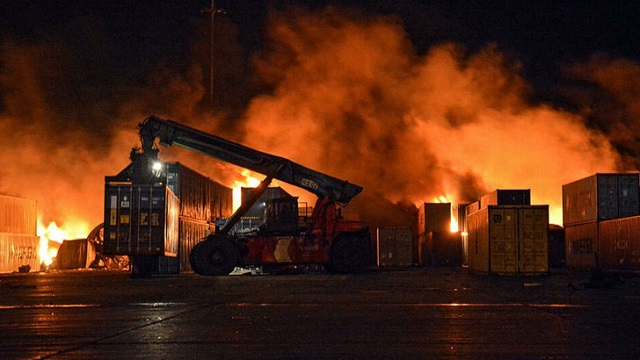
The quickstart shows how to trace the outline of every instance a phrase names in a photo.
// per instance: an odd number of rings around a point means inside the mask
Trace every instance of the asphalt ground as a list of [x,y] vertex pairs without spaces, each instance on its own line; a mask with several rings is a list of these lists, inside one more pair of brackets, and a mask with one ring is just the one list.
[[79,271],[0,275],[0,359],[432,359],[640,359],[640,277],[627,276],[593,279],[590,272],[557,271],[545,277],[504,277],[475,275],[462,268],[422,268],[399,270],[377,270],[357,275],[306,274],[205,277],[193,274],[135,279],[125,272]]

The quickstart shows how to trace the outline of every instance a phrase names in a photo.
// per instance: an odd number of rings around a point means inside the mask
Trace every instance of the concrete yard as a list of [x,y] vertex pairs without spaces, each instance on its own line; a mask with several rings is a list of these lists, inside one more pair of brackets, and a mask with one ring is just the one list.
[[204,277],[196,275],[187,275],[132,279],[127,272],[79,271],[0,275],[0,359],[385,359],[640,359],[640,277],[624,276],[604,283],[590,282],[592,273],[563,271],[540,277],[492,277],[469,274],[466,269],[422,269],[375,271],[359,275],[304,274],[288,275]]

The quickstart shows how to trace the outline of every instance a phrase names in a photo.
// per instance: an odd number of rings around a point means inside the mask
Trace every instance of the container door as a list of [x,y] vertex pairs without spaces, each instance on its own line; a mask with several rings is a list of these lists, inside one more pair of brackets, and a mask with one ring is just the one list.
[[518,254],[517,209],[513,208],[501,207],[497,208],[489,207],[490,238],[490,272],[498,274],[513,274],[517,272],[518,268]]
[[523,208],[519,209],[518,217],[520,232],[518,268],[520,273],[527,274],[542,274],[548,272],[548,249],[547,245],[548,223],[548,207],[532,207],[530,208]]

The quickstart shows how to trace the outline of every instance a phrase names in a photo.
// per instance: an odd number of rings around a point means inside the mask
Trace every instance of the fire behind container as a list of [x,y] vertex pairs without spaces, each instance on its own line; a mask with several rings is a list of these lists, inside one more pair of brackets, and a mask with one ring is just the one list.
[[105,191],[104,254],[109,255],[158,255],[176,257],[178,252],[178,243],[179,201],[177,197],[167,186],[155,185],[106,184]]

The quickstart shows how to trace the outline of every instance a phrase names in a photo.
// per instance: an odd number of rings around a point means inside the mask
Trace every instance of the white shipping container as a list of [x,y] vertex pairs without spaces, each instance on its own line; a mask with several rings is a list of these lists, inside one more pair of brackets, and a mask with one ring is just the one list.
[[39,247],[39,238],[34,235],[0,233],[0,273],[17,272],[24,266],[28,266],[31,271],[39,271],[40,265],[40,261],[38,253]]
[[0,233],[26,234],[31,235],[36,235],[37,231],[37,204],[35,200],[26,199],[0,195]]

